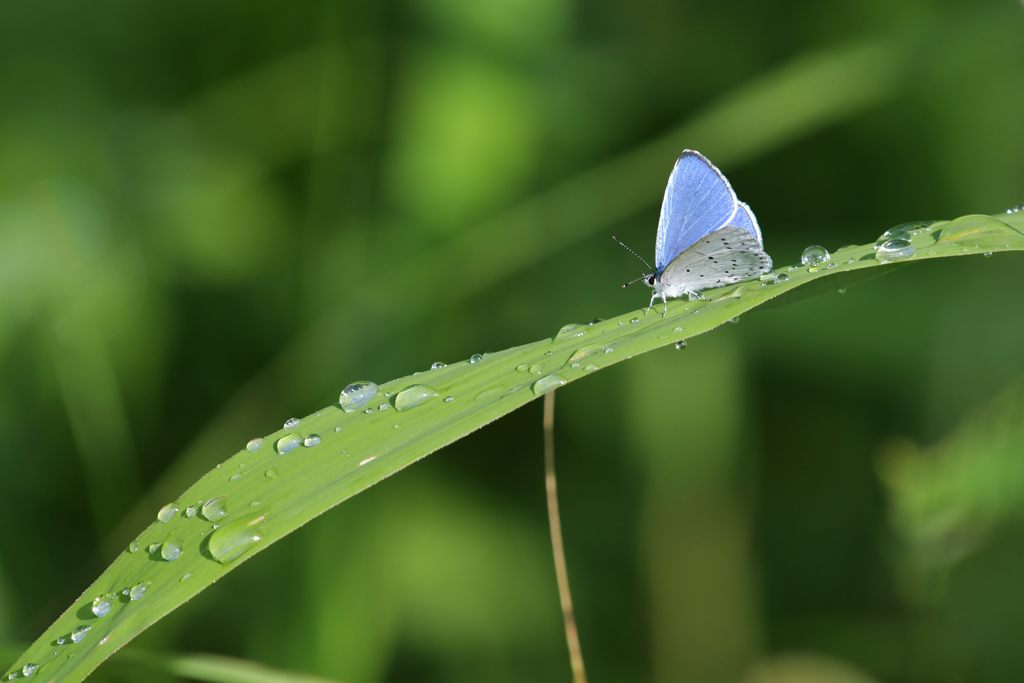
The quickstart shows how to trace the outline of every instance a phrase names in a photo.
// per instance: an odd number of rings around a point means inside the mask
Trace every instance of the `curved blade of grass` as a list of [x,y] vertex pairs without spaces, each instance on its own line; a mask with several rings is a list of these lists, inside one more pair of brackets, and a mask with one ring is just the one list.
[[[785,267],[775,271],[783,281],[768,285],[754,281],[707,292],[708,301],[671,301],[667,315],[639,310],[595,324],[565,326],[555,337],[489,354],[477,359],[385,382],[364,411],[346,413],[333,404],[303,419],[296,428],[273,431],[254,453],[243,449],[200,479],[176,500],[182,511],[166,522],[155,521],[136,538],[140,550],[122,552],[92,585],[23,654],[16,667],[34,663],[42,680],[79,680],[144,629],[249,558],[318,515],[425,456],[555,388],[610,365],[685,338],[694,337],[791,290],[831,277],[880,266],[871,244],[840,249],[829,262],[817,267]],[[1024,249],[1024,213],[995,216],[967,216],[948,222],[922,224],[910,233],[917,254],[900,262],[951,256]],[[186,506],[218,498],[227,512],[219,528],[201,515],[187,516]],[[280,455],[274,450],[275,441],[292,434],[302,437],[318,433],[321,443]],[[110,613],[97,619],[90,609],[94,597],[108,594],[118,596]],[[172,561],[162,560],[160,543],[180,542],[182,557]],[[423,401],[409,408],[401,391],[415,385],[427,386],[416,393]],[[142,584],[148,590],[135,602],[121,591]],[[65,644],[75,629],[90,627],[78,643]]]

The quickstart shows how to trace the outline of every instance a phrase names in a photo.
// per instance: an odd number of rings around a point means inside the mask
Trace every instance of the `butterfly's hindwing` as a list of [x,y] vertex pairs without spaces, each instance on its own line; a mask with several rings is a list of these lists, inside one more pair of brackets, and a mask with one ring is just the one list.
[[770,270],[772,266],[771,258],[766,254],[757,238],[744,228],[727,226],[704,237],[687,250],[678,255],[659,275],[664,294],[671,299],[688,293],[753,279]]

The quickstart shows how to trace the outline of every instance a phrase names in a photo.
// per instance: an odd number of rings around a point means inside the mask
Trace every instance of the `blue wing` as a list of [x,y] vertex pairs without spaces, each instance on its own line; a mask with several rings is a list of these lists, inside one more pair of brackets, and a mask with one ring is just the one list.
[[738,205],[737,199],[725,176],[703,155],[693,150],[684,150],[678,159],[668,181],[663,202],[656,241],[655,266],[659,272],[678,255],[703,237],[726,224],[736,214]]
[[763,250],[763,240],[759,226],[755,217],[751,209],[746,203],[739,201],[737,205],[736,212],[728,224],[737,227],[742,228],[755,237]]

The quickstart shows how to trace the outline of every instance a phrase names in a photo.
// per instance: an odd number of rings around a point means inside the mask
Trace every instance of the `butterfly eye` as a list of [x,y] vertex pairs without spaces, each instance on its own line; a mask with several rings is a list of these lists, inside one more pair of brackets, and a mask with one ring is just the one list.
[[654,285],[655,281],[655,275],[651,274],[647,279],[647,283],[652,286]]

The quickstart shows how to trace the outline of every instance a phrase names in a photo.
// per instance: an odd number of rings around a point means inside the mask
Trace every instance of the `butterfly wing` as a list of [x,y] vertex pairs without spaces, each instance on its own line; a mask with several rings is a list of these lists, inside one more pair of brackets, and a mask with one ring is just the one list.
[[736,212],[727,224],[745,229],[756,238],[759,244],[763,247],[763,240],[759,226],[753,213],[749,206],[742,201],[738,201]]
[[723,226],[737,213],[738,201],[725,176],[703,155],[693,150],[685,150],[678,159],[670,176],[663,201],[656,240],[655,266],[659,272],[679,255],[705,236]]
[[687,293],[753,279],[770,270],[772,266],[771,258],[764,252],[758,239],[745,228],[733,226],[726,226],[703,237],[687,250],[678,255],[661,273],[660,278],[666,296],[672,298],[682,296]]

